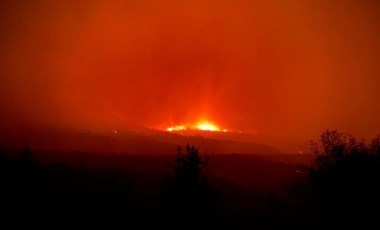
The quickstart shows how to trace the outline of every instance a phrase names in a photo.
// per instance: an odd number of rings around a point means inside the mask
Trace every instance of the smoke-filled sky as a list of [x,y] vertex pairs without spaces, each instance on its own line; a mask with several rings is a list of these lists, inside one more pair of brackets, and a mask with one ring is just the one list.
[[13,124],[27,123],[38,124],[49,124],[77,130],[99,128],[105,129],[126,128],[132,123],[153,127],[195,122],[201,119],[209,120],[226,129],[254,131],[264,133],[294,135],[306,137],[317,134],[325,128],[336,128],[365,136],[373,136],[380,131],[380,2],[373,0],[338,0],[334,1],[302,0],[231,0],[189,1],[167,0],[116,0],[33,0],[0,0],[0,107],[2,123]]

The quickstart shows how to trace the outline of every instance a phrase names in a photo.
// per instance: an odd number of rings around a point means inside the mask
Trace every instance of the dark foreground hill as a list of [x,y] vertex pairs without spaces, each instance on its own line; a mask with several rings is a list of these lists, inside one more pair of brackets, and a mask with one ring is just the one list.
[[[0,195],[2,203],[2,211],[6,213],[2,218],[32,218],[32,222],[43,223],[47,220],[70,223],[80,221],[88,225],[113,223],[126,228],[137,225],[141,228],[153,228],[166,229],[173,226],[172,214],[168,213],[166,201],[162,197],[163,184],[166,177],[172,175],[172,171],[168,165],[175,160],[175,155],[137,155],[103,154],[71,152],[32,152],[26,150],[21,153],[2,153],[0,161],[2,189]],[[260,156],[231,154],[227,155],[211,155],[204,173],[208,178],[208,185],[221,200],[223,227],[230,229],[235,229],[238,223],[243,227],[249,225],[253,227],[265,227],[268,213],[268,200],[272,194],[283,195],[283,185],[294,176],[296,169],[294,165],[268,160]]]

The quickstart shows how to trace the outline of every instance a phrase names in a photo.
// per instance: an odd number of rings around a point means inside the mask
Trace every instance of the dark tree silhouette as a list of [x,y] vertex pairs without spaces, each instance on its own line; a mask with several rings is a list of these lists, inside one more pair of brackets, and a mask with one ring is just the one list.
[[28,148],[30,147],[26,147],[21,153],[21,157],[20,157],[22,161],[26,162],[30,162],[32,159],[32,153],[30,149]]
[[307,181],[303,185],[297,184],[304,199],[303,213],[306,209],[315,221],[314,226],[318,223],[324,228],[339,227],[347,227],[358,226],[362,228],[373,225],[378,227],[379,223],[377,222],[376,211],[380,206],[380,157],[379,152],[380,144],[379,137],[375,138],[369,145],[364,139],[359,141],[351,135],[334,130],[327,130],[321,136],[319,142],[311,142],[311,149],[315,155],[315,160],[313,165],[307,169],[308,176]]
[[177,155],[174,164],[170,165],[175,171],[175,178],[178,183],[184,186],[193,186],[203,179],[202,176],[202,171],[207,165],[208,158],[201,158],[199,155],[199,150],[193,146],[187,145],[185,148],[185,154],[180,146],[177,150]]
[[370,147],[371,154],[379,155],[380,157],[380,135],[379,135],[374,139],[372,141]]
[[209,158],[202,158],[199,154],[199,149],[188,145],[184,148],[185,152],[180,146],[178,149],[176,158],[173,164],[169,165],[174,171],[174,175],[166,178],[164,182],[163,194],[165,203],[169,204],[168,207],[173,218],[173,223],[181,225],[180,228],[188,228],[206,226],[204,225],[217,226],[220,222],[221,203],[219,193],[210,187],[207,179],[203,172],[204,167],[206,167]]

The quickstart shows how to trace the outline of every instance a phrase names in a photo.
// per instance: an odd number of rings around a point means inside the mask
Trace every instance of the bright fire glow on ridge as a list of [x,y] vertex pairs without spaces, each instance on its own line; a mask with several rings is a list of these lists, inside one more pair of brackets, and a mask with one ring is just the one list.
[[228,132],[226,131],[228,130],[219,128],[216,124],[206,121],[201,121],[203,122],[199,122],[193,125],[179,125],[171,126],[166,128],[166,131],[171,132],[183,131],[188,130],[198,130],[203,131],[222,132]]
[[220,131],[220,128],[213,124],[206,122],[201,122],[203,123],[199,123],[197,126],[197,129],[204,131]]
[[170,132],[176,131],[180,131],[188,129],[185,127],[187,126],[181,125],[176,126],[168,127],[166,130]]

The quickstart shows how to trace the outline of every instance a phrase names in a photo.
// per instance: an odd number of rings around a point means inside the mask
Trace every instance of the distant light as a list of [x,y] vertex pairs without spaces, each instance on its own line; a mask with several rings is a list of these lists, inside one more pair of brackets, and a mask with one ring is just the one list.
[[118,131],[116,130],[113,131],[115,132],[113,133],[118,134]]
[[303,154],[303,153],[302,149],[300,152],[299,150],[299,154]]
[[223,132],[228,132],[228,130],[227,129],[223,129]]

